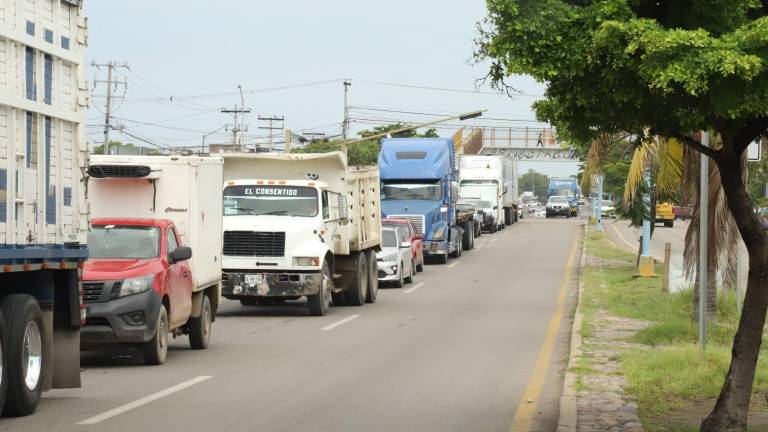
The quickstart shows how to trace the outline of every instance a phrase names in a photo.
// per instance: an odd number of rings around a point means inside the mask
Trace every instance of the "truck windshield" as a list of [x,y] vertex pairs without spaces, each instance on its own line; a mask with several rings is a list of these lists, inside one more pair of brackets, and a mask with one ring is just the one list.
[[318,193],[315,188],[299,186],[273,185],[266,186],[258,185],[230,186],[224,189],[223,206],[225,216],[256,215],[271,215],[305,217],[315,217],[318,213]]
[[159,256],[160,244],[160,233],[158,227],[109,225],[92,226],[88,236],[88,245],[90,258],[131,259],[147,259]]
[[441,200],[441,189],[439,181],[429,182],[416,182],[410,181],[408,182],[384,182],[381,192],[383,200],[426,200],[437,201]]
[[551,196],[548,201],[551,203],[567,203],[568,201],[568,197],[564,196]]
[[461,183],[462,186],[467,185],[498,185],[498,181],[496,180],[462,180]]

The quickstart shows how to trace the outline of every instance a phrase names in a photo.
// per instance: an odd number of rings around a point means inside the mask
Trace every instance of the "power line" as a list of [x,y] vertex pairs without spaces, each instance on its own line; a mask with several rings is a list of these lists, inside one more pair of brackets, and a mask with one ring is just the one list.
[[[392,113],[407,114],[431,116],[442,117],[446,115],[446,113],[435,113],[397,110],[391,109],[387,109],[371,107],[353,106],[348,107],[353,110],[371,111]],[[495,118],[483,116],[483,120],[501,121],[508,122],[538,123],[540,123],[535,120],[521,119],[499,118]]]
[[[470,94],[504,96],[504,92],[491,92],[485,91],[436,87],[402,83],[367,80],[354,80],[363,83],[386,86],[416,89],[447,92]],[[539,97],[520,93],[515,95],[534,97]]]

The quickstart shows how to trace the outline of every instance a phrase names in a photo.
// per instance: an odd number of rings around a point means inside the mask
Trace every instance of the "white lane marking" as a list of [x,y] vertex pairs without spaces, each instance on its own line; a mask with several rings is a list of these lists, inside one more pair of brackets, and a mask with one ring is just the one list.
[[322,331],[326,331],[331,330],[335,328],[353,320],[360,317],[362,315],[353,315],[348,317],[331,324],[321,329]]
[[455,262],[447,266],[448,268],[452,268],[458,265],[462,261],[455,261]]
[[195,385],[212,378],[212,376],[199,376],[179,384],[153,394],[118,407],[77,423],[77,425],[94,425],[137,408]]
[[478,245],[480,246],[476,246],[475,249],[475,250],[479,250],[478,251],[483,249],[484,245]]
[[409,294],[417,290],[427,284],[425,282],[421,282],[408,289],[403,291],[405,294]]
[[498,239],[498,237],[494,237],[489,241],[492,242],[496,242]]

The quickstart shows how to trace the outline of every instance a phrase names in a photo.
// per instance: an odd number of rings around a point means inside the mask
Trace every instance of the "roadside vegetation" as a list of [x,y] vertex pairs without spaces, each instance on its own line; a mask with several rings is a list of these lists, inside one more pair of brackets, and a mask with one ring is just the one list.
[[[587,264],[584,270],[584,288],[581,301],[581,311],[583,315],[582,336],[588,338],[593,336],[592,321],[596,312],[603,311],[614,316],[645,321],[650,324],[627,338],[632,345],[618,357],[628,382],[627,393],[636,397],[645,428],[649,431],[675,431],[696,430],[701,418],[707,413],[721,389],[723,376],[727,371],[730,359],[730,350],[738,323],[735,294],[729,291],[719,292],[717,322],[708,325],[708,347],[704,353],[698,345],[698,328],[691,315],[692,289],[663,294],[661,278],[636,278],[635,256],[616,247],[601,233],[591,233],[586,243]],[[765,401],[768,390],[768,344],[765,339],[754,383],[752,415],[766,411]],[[580,363],[574,371],[577,375],[577,386],[590,371],[588,359]],[[688,420],[680,412],[693,412]],[[768,425],[755,425],[766,428],[756,430],[768,430]],[[699,411],[690,407],[700,407]]]

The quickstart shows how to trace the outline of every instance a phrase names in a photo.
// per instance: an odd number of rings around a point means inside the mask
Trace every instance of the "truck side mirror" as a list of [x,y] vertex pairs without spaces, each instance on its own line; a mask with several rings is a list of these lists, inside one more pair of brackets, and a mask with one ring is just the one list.
[[342,224],[347,224],[349,220],[347,196],[339,194],[338,197],[338,206],[339,218]]
[[169,260],[173,263],[189,260],[192,256],[192,248],[185,246],[181,246],[172,251],[169,255]]

